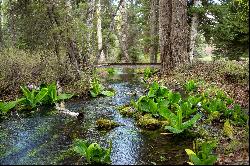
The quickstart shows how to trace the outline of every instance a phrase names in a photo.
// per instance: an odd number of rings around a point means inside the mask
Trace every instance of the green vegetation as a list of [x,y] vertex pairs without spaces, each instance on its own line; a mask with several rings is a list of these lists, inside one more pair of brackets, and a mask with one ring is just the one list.
[[149,67],[147,67],[146,69],[145,67],[143,74],[144,74],[144,78],[147,79],[151,77],[154,73],[155,72],[154,69],[153,69]]
[[0,102],[0,114],[5,114],[15,107],[20,101],[22,101],[22,99],[20,100],[19,98],[19,100],[7,102]]
[[197,90],[197,85],[194,80],[191,80],[187,81],[184,85],[184,87],[187,92],[191,92],[192,91]]
[[80,139],[76,139],[78,140],[75,140],[73,145],[74,151],[81,155],[81,156],[86,158],[87,162],[90,164],[108,164],[111,162],[110,159],[110,155],[112,147],[111,142],[110,143],[110,147],[107,149],[103,147],[96,143],[89,143],[86,141]]
[[[149,90],[147,96],[141,96],[136,102],[132,101],[131,104],[139,111],[143,112],[150,113],[156,116],[159,115],[165,119],[169,122],[169,125],[164,128],[174,133],[178,134],[191,127],[195,124],[198,119],[200,119],[201,115],[199,114],[194,115],[194,117],[190,118],[190,116],[196,112],[198,108],[191,108],[193,103],[185,102],[181,102],[181,97],[180,93],[175,93],[169,90],[164,86],[161,86],[157,83],[155,82],[150,85]],[[188,121],[184,122],[183,122],[184,117]],[[192,101],[195,100],[193,96]],[[191,98],[188,99],[191,100]]]
[[26,87],[22,87],[21,85],[21,89],[23,93],[24,97],[23,103],[27,108],[28,109],[32,109],[38,107],[36,106],[39,106],[37,105],[42,103],[42,99],[47,95],[48,91],[48,89],[46,88],[42,88],[41,90],[37,90],[33,89],[31,91]]
[[91,81],[91,86],[90,93],[92,97],[97,97],[98,95],[102,95],[110,97],[115,95],[116,94],[112,91],[106,90],[104,90],[104,87],[97,78],[94,78],[92,82]]
[[57,89],[55,84],[46,85],[44,84],[38,88],[30,87],[30,89],[26,86],[21,86],[20,88],[23,93],[23,97],[14,101],[4,102],[0,102],[0,108],[1,114],[5,114],[19,105],[20,105],[22,110],[28,109],[26,110],[32,110],[37,107],[43,105],[53,105],[61,100],[64,100],[69,99],[74,96],[72,95],[74,94],[57,94]]
[[197,113],[197,114],[192,117],[192,118],[185,122],[183,122],[183,112],[184,110],[179,105],[175,104],[175,105],[177,108],[176,114],[175,114],[168,109],[167,110],[167,106],[164,110],[164,108],[160,109],[160,115],[166,119],[170,122],[170,124],[169,126],[165,126],[165,130],[166,129],[173,133],[178,134],[191,127],[201,118],[201,115]]
[[63,94],[58,94],[56,85],[57,84],[53,83],[48,85],[42,84],[44,85],[39,87],[46,87],[48,89],[48,93],[47,94],[43,100],[44,103],[53,104],[57,103],[62,100],[66,100],[72,98],[73,96],[73,94],[61,93]]
[[191,162],[187,162],[191,165],[212,165],[216,162],[217,158],[217,156],[213,154],[213,150],[216,146],[216,143],[211,141],[207,141],[209,142],[204,142],[200,144],[197,144],[196,142],[196,147],[195,152],[190,149],[185,149],[186,152],[189,157],[190,161]]
[[107,68],[107,71],[110,76],[113,76],[116,72],[117,71],[113,68]]

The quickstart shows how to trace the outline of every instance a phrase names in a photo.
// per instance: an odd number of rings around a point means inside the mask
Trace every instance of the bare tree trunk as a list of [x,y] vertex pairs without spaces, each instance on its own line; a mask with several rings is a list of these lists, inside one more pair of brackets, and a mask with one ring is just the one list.
[[157,61],[158,46],[159,42],[158,44],[159,39],[158,41],[159,24],[158,26],[159,12],[158,8],[159,6],[159,0],[151,0],[150,15],[150,34],[151,38],[150,55],[150,63],[156,63]]
[[9,0],[10,10],[10,23],[9,21],[10,31],[11,35],[10,35],[12,40],[13,46],[16,46],[17,39],[16,35],[15,20],[14,16],[13,11],[14,10],[12,6],[12,0]]
[[159,3],[159,32],[160,44],[160,48],[162,67],[162,73],[164,74],[168,74],[180,65],[185,63],[188,61],[187,44],[188,35],[187,12],[187,4],[186,0],[160,0]]
[[[194,62],[193,61],[193,57],[195,46],[195,42],[197,35],[198,19],[198,15],[197,13],[193,13],[192,20],[191,19],[190,35],[189,56],[190,63]],[[201,0],[193,0],[193,6],[196,7],[200,7],[202,5]]]
[[100,53],[100,55],[97,55],[100,57],[99,61],[101,62],[105,62],[105,57],[104,52],[102,48],[103,45],[102,40],[102,30],[101,15],[101,5],[100,0],[98,0],[96,13],[97,17],[97,31],[98,47],[98,53]]
[[[93,53],[92,48],[93,50],[92,40],[91,42],[93,31],[93,24],[94,12],[95,4],[95,0],[88,0],[88,4],[87,19],[86,23],[87,27],[87,31],[88,31],[86,40],[87,46],[87,52],[85,56],[84,57],[84,66],[86,67],[88,65],[89,61],[90,58]],[[84,40],[84,37],[83,38]]]
[[127,13],[126,4],[125,0],[123,1],[122,2],[120,8],[121,15],[122,17],[121,26],[121,30],[119,35],[120,37],[120,44],[123,54],[125,62],[128,62],[129,61],[128,48],[128,20],[127,16],[128,17]]

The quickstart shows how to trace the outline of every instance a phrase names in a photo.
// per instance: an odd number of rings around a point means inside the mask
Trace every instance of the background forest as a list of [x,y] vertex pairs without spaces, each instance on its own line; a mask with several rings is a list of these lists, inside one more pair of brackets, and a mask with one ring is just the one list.
[[[34,162],[52,164],[106,163],[119,164],[193,164],[197,165],[228,164],[248,164],[249,160],[249,14],[249,0],[243,0],[0,0],[0,131],[0,164],[29,164]],[[107,135],[98,131],[103,128],[108,130]],[[135,146],[144,150],[134,152]],[[105,142],[111,137],[114,144]],[[64,100],[70,99],[65,108]],[[135,158],[140,154],[142,156],[140,161]],[[89,137],[89,142],[80,139]],[[90,143],[94,140],[102,143]],[[69,119],[77,116],[77,120]],[[109,67],[115,64],[119,67]],[[61,114],[67,115],[61,119]],[[134,149],[125,151],[126,148]],[[137,144],[136,140],[143,144]],[[132,160],[123,159],[127,157]]]

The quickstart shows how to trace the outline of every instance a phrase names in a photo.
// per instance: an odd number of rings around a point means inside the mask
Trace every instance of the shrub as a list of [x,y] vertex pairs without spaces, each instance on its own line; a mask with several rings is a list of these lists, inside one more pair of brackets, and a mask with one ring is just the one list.
[[[27,85],[28,83],[32,83],[36,85],[43,83],[52,83],[58,79],[63,87],[70,87],[69,89],[74,92],[77,90],[78,93],[87,89],[81,88],[79,90],[79,84],[75,85],[75,82],[79,80],[76,76],[76,71],[73,66],[69,62],[68,64],[69,60],[65,53],[60,54],[61,61],[59,62],[56,55],[52,52],[47,50],[42,51],[32,52],[15,49],[9,48],[11,49],[6,49],[1,52],[0,61],[0,70],[1,68],[0,77],[0,98],[5,99],[11,99],[18,98],[19,94],[19,87],[23,85]],[[89,73],[82,73],[86,75],[80,78],[84,81],[84,86],[88,86],[87,81],[88,77],[86,76]]]

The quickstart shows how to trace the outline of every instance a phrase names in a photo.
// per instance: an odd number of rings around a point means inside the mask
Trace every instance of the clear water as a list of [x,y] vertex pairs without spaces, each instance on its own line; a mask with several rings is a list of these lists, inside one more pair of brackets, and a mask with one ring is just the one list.
[[[112,142],[112,151],[111,155],[112,165],[119,165],[164,164],[182,164],[189,159],[185,153],[184,149],[193,147],[190,139],[186,138],[176,137],[172,135],[162,135],[157,131],[146,131],[139,128],[134,119],[123,117],[115,109],[116,106],[128,104],[132,98],[138,98],[145,90],[137,77],[133,72],[120,69],[117,75],[105,81],[107,86],[116,90],[116,95],[112,97],[101,97],[85,101],[77,100],[72,102],[66,103],[66,107],[72,111],[84,112],[84,118],[81,122],[75,118],[66,115],[56,114],[47,115],[38,113],[26,118],[18,119],[9,119],[0,123],[0,164],[5,165],[22,164],[80,164],[84,162],[77,154],[71,153],[67,153],[74,139],[79,138],[90,140],[98,143],[104,146],[108,145],[110,139]],[[95,127],[95,121],[102,117],[114,120],[122,125],[106,132],[98,131]]]

